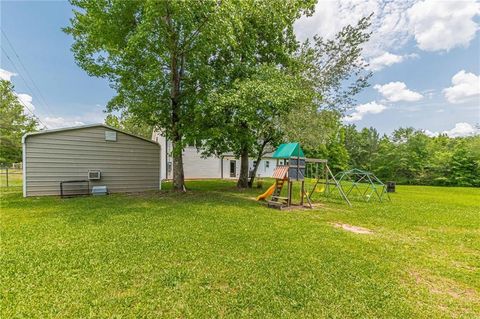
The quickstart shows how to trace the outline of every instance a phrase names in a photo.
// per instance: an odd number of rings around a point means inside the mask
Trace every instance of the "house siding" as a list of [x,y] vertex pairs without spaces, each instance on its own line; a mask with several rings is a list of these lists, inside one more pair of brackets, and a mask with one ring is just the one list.
[[212,156],[207,158],[202,157],[200,151],[199,153],[195,147],[187,147],[183,153],[184,173],[187,178],[195,179],[216,178],[221,178],[221,162],[220,158]]
[[[231,154],[220,157],[214,156],[202,157],[201,152],[195,147],[187,146],[183,152],[184,175],[186,179],[192,179],[227,178],[238,178],[240,173],[240,160],[236,158]],[[161,156],[162,169],[161,172],[161,179],[172,179],[173,175],[173,159],[171,155],[172,147],[172,143],[165,138],[160,132],[154,132],[151,138],[160,144],[162,149]],[[257,177],[271,177],[276,166],[276,160],[267,156],[261,159],[260,165],[257,171]],[[236,167],[235,176],[231,176],[230,171],[230,166],[231,162],[235,162]],[[249,159],[249,171],[253,170],[254,159]],[[267,160],[270,164],[266,167]],[[223,166],[223,175],[222,173]]]
[[115,131],[103,126],[66,130],[26,136],[24,143],[25,171],[24,170],[25,189],[24,196],[59,195],[60,191],[59,182],[70,180],[87,180],[88,170],[101,170],[101,177],[99,181],[90,181],[90,187],[98,185],[107,185],[109,192],[132,192],[159,189],[160,185],[160,145],[117,131],[117,141],[105,141],[105,131]]

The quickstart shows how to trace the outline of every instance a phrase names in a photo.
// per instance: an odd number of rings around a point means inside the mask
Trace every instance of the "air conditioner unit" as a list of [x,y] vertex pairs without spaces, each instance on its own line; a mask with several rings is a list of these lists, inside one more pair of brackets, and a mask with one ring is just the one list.
[[101,171],[99,170],[89,170],[88,173],[88,179],[91,180],[100,180],[101,178]]

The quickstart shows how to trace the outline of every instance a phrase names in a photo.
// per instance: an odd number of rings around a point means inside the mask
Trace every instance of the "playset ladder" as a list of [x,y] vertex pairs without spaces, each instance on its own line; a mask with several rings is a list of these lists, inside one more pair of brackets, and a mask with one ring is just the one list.
[[283,180],[277,179],[276,182],[275,190],[272,196],[272,200],[274,201],[278,201],[278,199],[284,199],[280,197],[281,192],[285,181]]

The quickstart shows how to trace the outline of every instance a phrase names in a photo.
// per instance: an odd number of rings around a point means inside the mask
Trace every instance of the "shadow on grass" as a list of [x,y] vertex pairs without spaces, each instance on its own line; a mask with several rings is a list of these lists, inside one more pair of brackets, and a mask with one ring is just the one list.
[[[187,181],[188,191],[184,193],[171,191],[171,183],[163,183],[163,190],[137,193],[113,194],[106,196],[94,196],[67,198],[63,199],[56,196],[23,198],[20,190],[10,192],[2,195],[5,200],[2,204],[5,208],[11,208],[29,218],[59,218],[70,224],[94,224],[101,225],[117,218],[116,222],[127,222],[134,223],[145,218],[161,218],[184,217],[193,218],[200,215],[204,218],[218,218],[218,215],[227,216],[236,216],[240,214],[255,218],[255,214],[275,214],[279,212],[266,207],[264,203],[255,201],[254,198],[265,190],[256,188],[248,189],[237,189],[234,181],[224,181],[218,180],[213,183],[212,181]],[[342,203],[332,203],[343,209],[349,208]],[[320,211],[324,205],[320,205],[312,211]],[[122,216],[130,216],[130,218],[118,218]]]

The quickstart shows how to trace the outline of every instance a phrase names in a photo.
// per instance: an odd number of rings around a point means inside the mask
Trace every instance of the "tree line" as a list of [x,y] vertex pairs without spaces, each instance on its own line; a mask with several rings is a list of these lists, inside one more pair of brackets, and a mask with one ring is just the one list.
[[341,126],[336,136],[326,146],[316,150],[309,150],[309,155],[317,156],[328,159],[330,167],[336,172],[353,168],[358,168],[373,172],[384,181],[394,181],[401,184],[433,185],[444,186],[480,186],[480,135],[465,137],[451,138],[444,134],[434,137],[427,136],[423,131],[410,128],[398,128],[390,135],[380,135],[375,128],[365,128],[358,130],[355,125]]

